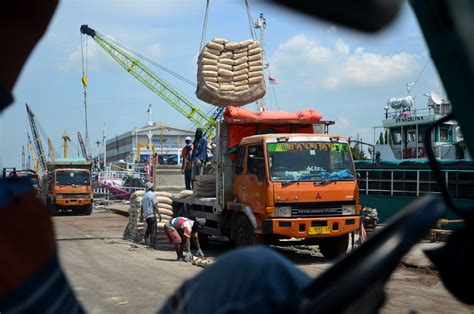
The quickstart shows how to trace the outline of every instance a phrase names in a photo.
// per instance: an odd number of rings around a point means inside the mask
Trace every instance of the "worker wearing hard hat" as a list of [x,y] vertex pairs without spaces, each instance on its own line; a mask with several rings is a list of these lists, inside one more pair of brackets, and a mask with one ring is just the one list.
[[182,167],[181,169],[185,179],[185,184],[186,190],[191,190],[192,188],[191,181],[191,177],[192,167],[191,160],[192,156],[193,148],[192,138],[188,136],[185,139],[185,145],[182,149],[181,157],[182,159]]

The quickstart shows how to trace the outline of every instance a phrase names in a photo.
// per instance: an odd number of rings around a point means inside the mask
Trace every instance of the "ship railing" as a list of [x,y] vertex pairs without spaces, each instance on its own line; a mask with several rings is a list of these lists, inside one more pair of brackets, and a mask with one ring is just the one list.
[[402,109],[390,111],[387,110],[385,113],[385,118],[388,119],[395,119],[413,117],[423,116],[436,115],[446,115],[450,113],[452,111],[448,108],[443,106],[441,107],[426,108],[418,109],[412,109],[406,110]]
[[139,178],[145,180],[147,180],[147,175],[143,173],[134,172],[128,171],[106,171],[102,172],[98,172],[98,178],[99,182],[102,182],[106,180],[122,180],[126,178],[131,176],[134,178]]
[[[428,169],[357,169],[357,173],[361,176],[358,180],[359,190],[360,194],[373,195],[402,196],[413,196],[417,197],[426,194],[440,194],[438,184],[432,171]],[[474,170],[446,169],[442,170],[448,190],[453,198],[458,199],[474,199]]]

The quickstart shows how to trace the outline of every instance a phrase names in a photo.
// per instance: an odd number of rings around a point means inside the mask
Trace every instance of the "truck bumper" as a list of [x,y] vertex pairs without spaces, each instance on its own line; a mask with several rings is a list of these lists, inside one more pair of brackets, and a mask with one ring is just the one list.
[[262,221],[262,234],[272,234],[286,236],[296,238],[306,238],[333,237],[343,235],[358,230],[360,227],[360,216],[342,216],[338,217],[329,217],[307,218],[279,218],[269,219]]
[[55,205],[63,207],[83,206],[92,204],[92,201],[89,199],[56,199]]

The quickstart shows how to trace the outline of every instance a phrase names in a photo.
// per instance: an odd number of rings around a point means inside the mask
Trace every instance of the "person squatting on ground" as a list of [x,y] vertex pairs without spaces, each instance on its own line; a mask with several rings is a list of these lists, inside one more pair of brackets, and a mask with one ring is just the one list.
[[198,236],[198,230],[203,228],[204,224],[200,219],[192,220],[188,218],[182,217],[176,217],[171,220],[165,225],[164,229],[170,243],[175,245],[177,256],[177,260],[183,260],[190,263],[192,257],[191,250],[190,238],[192,238],[194,242],[197,249],[196,256],[204,256],[203,252],[201,249]]
[[155,247],[157,230],[157,214],[160,222],[162,220],[161,216],[158,210],[158,204],[157,199],[154,193],[153,183],[148,182],[146,185],[146,193],[143,195],[142,200],[140,216],[140,221],[143,221],[145,217],[145,219],[147,226],[144,236],[145,244],[148,239],[148,244],[153,250]]
[[204,174],[205,165],[208,160],[208,156],[207,151],[208,141],[207,137],[203,132],[201,128],[196,129],[195,137],[193,145],[192,162],[192,167],[191,178],[194,182],[196,176]]
[[182,156],[182,173],[184,174],[186,191],[187,190],[192,190],[191,175],[192,167],[191,163],[191,159],[193,151],[193,146],[191,136],[190,138],[189,136],[185,138],[185,142],[186,144],[182,149],[181,158]]

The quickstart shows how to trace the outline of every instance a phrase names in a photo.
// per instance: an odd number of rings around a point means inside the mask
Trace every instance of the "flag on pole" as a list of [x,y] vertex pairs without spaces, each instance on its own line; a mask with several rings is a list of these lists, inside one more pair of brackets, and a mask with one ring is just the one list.
[[268,79],[270,84],[278,84],[277,80],[275,80],[277,79],[271,76],[270,75]]

